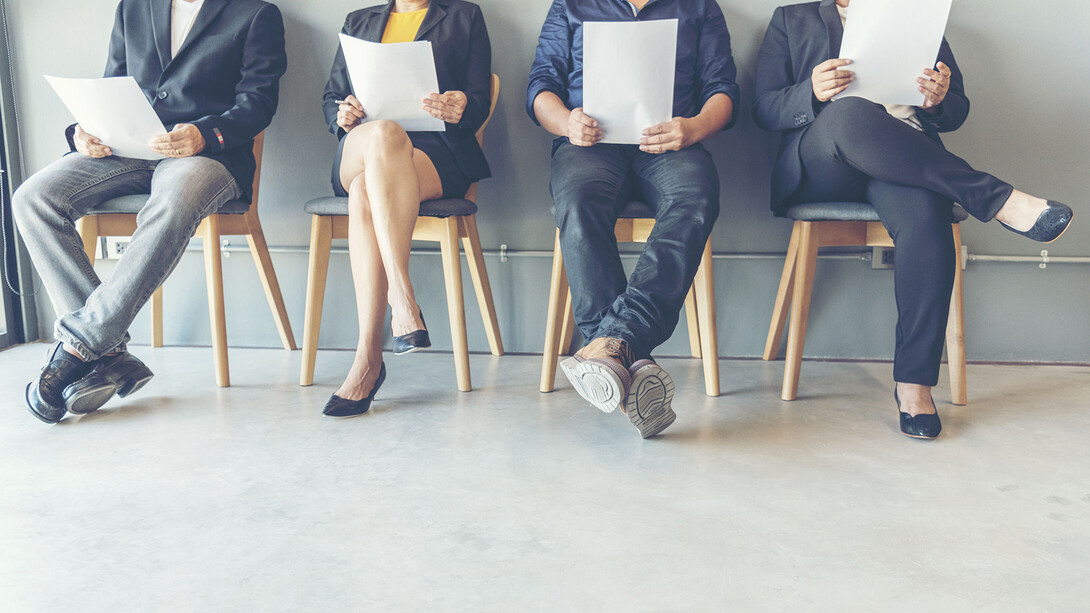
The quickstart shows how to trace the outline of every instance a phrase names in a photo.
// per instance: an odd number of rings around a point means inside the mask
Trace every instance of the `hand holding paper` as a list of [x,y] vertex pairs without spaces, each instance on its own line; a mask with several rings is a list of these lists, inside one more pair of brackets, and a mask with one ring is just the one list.
[[934,66],[949,16],[952,0],[868,0],[851,4],[847,18],[840,56],[853,60],[854,81],[838,96],[859,96],[882,104],[920,106],[928,104],[917,80],[926,68]]
[[165,128],[132,76],[100,79],[70,79],[46,76],[47,80],[89,137],[81,142],[98,155],[103,151],[90,145],[104,145],[114,155],[139,159],[154,160],[166,157],[153,151],[149,144],[153,138],[166,133]]
[[406,131],[446,131],[445,122],[425,110],[423,100],[439,90],[431,42],[424,41],[384,44],[361,40],[341,33],[340,40],[354,94],[366,114],[360,121],[387,120],[397,121]]

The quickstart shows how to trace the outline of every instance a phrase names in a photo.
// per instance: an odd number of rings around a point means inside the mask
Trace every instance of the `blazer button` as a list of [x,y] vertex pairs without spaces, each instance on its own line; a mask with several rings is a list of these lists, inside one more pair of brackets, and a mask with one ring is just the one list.
[[169,95],[167,92],[163,91],[158,94],[158,98],[161,100],[165,100],[168,96]]

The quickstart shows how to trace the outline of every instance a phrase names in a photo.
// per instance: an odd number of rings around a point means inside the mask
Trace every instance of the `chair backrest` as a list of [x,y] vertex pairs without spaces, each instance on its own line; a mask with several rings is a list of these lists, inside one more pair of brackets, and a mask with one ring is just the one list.
[[[492,72],[491,81],[490,106],[488,115],[475,134],[479,144],[483,146],[483,140],[484,132],[492,117],[498,100],[500,85],[500,77],[496,74]],[[477,188],[477,182],[475,182],[469,187],[464,199],[476,202]]]
[[262,161],[264,138],[264,130],[254,138],[253,149],[253,153],[256,167],[252,187],[252,195],[250,209],[256,215],[257,208],[262,165]]

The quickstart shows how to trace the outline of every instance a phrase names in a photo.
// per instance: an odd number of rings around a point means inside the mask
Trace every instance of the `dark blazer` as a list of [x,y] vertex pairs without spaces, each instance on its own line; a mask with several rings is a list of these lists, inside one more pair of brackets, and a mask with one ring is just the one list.
[[[765,130],[783,132],[781,144],[772,179],[771,205],[775,214],[782,215],[786,208],[785,201],[798,187],[802,176],[802,165],[799,155],[799,143],[808,127],[829,103],[819,103],[813,94],[811,79],[813,68],[826,60],[839,57],[843,33],[843,26],[834,0],[823,0],[776,8],[758,55],[756,75],[756,96],[753,108],[755,122]],[[957,130],[964,122],[969,112],[969,99],[965,96],[962,74],[944,37],[937,58],[951,68],[952,74],[949,92],[935,114],[920,111],[919,116],[926,134],[941,144],[939,133]]]
[[[206,140],[206,149],[199,155],[220,161],[234,177],[245,199],[251,198],[255,164],[252,149],[254,137],[269,125],[277,108],[279,81],[287,67],[282,16],[277,6],[258,0],[206,0],[177,56],[171,59],[171,0],[122,0],[118,6],[104,77],[133,76],[168,130],[181,123],[194,124]],[[69,142],[73,149],[71,134],[74,127],[69,128]]]
[[[491,45],[481,10],[477,5],[463,0],[432,0],[415,40],[431,42],[434,56],[440,93],[455,90],[464,92],[468,100],[460,122],[456,124],[446,123],[446,132],[438,133],[450,149],[463,173],[473,181],[491,176],[489,167],[475,134],[488,117],[491,99]],[[344,98],[353,93],[343,52],[339,47],[323,97],[323,111],[330,131],[340,138],[346,134],[336,123],[338,108],[335,100]],[[390,0],[387,4],[354,11],[347,16],[342,33],[371,42],[380,42],[390,14],[394,7],[394,0]]]

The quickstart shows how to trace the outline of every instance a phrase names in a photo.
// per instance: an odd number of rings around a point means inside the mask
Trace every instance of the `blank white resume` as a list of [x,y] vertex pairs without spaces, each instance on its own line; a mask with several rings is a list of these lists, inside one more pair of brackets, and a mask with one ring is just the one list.
[[623,22],[583,22],[583,109],[587,115],[597,120],[604,133],[602,143],[637,144],[644,129],[672,119],[678,24],[678,19]]
[[129,76],[91,79],[74,79],[46,76],[45,77],[84,131],[97,138],[111,149],[114,155],[138,159],[157,160],[165,157],[150,150],[149,143],[153,137],[166,133],[166,129],[133,77]]
[[430,93],[440,93],[431,42],[422,41],[382,44],[363,40],[340,33],[341,48],[344,54],[354,95],[361,103],[366,114],[364,121],[389,120],[397,122],[407,131],[446,131],[445,122],[423,111],[423,101]]
[[837,97],[859,96],[881,104],[919,106],[924,103],[924,95],[918,91],[917,78],[922,76],[924,68],[934,68],[951,9],[952,0],[860,0],[851,3],[848,9],[840,56],[854,61],[846,69],[855,72],[855,81]]

